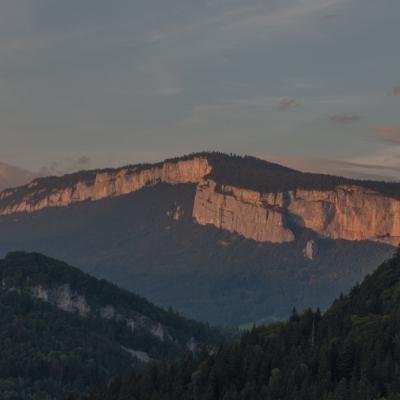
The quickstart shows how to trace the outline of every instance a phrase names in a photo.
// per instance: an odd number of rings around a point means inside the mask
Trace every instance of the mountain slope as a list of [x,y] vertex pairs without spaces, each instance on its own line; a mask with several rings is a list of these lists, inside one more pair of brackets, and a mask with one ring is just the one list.
[[67,261],[98,277],[104,277],[165,307],[172,306],[190,317],[219,324],[241,324],[274,320],[287,316],[294,305],[301,309],[310,306],[326,307],[340,291],[347,290],[392,253],[394,244],[399,240],[400,216],[399,184],[352,180],[315,174],[306,174],[250,157],[240,157],[214,153],[200,153],[152,165],[129,166],[114,170],[85,171],[63,177],[53,177],[36,180],[29,185],[2,192],[0,199],[0,253],[16,250],[39,251]]
[[240,343],[228,344],[215,354],[186,359],[177,365],[162,367],[134,375],[122,381],[116,381],[108,388],[100,388],[90,400],[121,400],[125,398],[178,400],[183,399],[201,399],[302,400],[338,400],[399,399],[400,395],[400,305],[399,301],[400,285],[400,256],[396,256],[382,265],[359,286],[354,287],[350,294],[337,300],[324,315],[308,310],[302,316],[294,312],[288,322],[257,328],[244,335]]
[[45,398],[60,399],[69,393],[81,393],[94,383],[106,381],[116,374],[126,373],[134,364],[160,359],[174,359],[182,352],[221,340],[218,333],[201,324],[183,319],[173,312],[167,312],[154,306],[142,298],[120,289],[109,283],[95,279],[70,266],[39,254],[13,253],[0,261],[0,344],[0,391],[2,399],[28,399]]

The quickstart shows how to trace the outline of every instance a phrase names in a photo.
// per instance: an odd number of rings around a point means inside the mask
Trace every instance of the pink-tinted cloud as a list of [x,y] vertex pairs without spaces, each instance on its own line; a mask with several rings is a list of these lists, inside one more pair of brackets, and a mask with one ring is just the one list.
[[397,86],[393,88],[392,91],[392,95],[395,96],[400,96],[400,86]]
[[379,164],[372,162],[355,162],[347,160],[326,159],[312,156],[306,157],[284,156],[268,156],[263,158],[273,162],[306,172],[310,172],[328,174],[342,176],[355,179],[368,179],[386,181],[397,180],[400,172],[400,166],[397,160],[392,160],[393,164],[389,165]]
[[339,124],[350,124],[355,123],[361,120],[361,116],[354,114],[336,114],[330,117],[331,122]]
[[375,135],[378,139],[383,141],[388,142],[395,144],[400,144],[400,128],[394,127],[379,127],[374,130]]
[[301,105],[301,103],[297,100],[293,98],[282,98],[279,102],[279,109],[282,110],[286,110],[300,107]]

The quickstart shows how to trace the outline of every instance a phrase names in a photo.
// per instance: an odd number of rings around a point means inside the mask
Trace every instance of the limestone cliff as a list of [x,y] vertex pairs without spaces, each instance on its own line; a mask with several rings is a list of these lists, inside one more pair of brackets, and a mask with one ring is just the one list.
[[322,236],[334,239],[361,240],[371,240],[385,242],[396,245],[400,242],[400,200],[384,196],[372,190],[357,186],[341,186],[332,191],[309,191],[299,190],[290,192],[287,208],[289,214],[296,216],[299,224],[316,232]]
[[281,193],[264,193],[222,185],[217,185],[214,181],[206,180],[198,185],[194,204],[193,217],[198,223],[203,225],[210,224],[223,229],[238,233],[245,237],[258,241],[282,243],[294,240],[294,228],[307,228],[326,238],[354,240],[368,240],[379,241],[397,245],[400,240],[400,201],[362,187],[354,186],[341,186],[331,191],[294,190]]
[[[163,183],[174,185],[191,183],[197,185],[192,214],[195,221],[203,226],[209,224],[260,242],[284,243],[294,241],[297,230],[306,228],[325,238],[353,240],[371,240],[397,245],[400,240],[400,199],[387,190],[383,190],[380,183],[368,187],[368,183],[303,173],[254,159],[200,153],[189,157],[167,161],[153,165],[130,166],[112,170],[86,171],[63,177],[38,179],[28,185],[0,192],[0,216],[21,212],[31,212],[50,207],[64,207],[77,202],[98,200],[132,193],[145,187]],[[184,214],[177,204],[176,209],[166,212],[173,219],[178,222]]]
[[207,180],[198,185],[195,200],[193,212],[193,217],[198,223],[203,225],[210,224],[222,229],[237,233],[247,238],[262,242],[268,241],[281,243],[294,240],[294,235],[289,229],[285,227],[285,218],[284,214],[277,204],[282,202],[273,195],[268,196],[270,202],[268,203],[259,192],[236,188],[231,186],[221,186],[220,191],[216,191],[217,183]]
[[72,185],[66,178],[53,178],[48,184],[45,179],[36,180],[28,185],[19,188],[7,190],[0,194],[0,216],[20,212],[31,212],[50,207],[64,207],[76,202],[88,200],[97,200],[132,193],[145,187],[161,183],[176,184],[197,183],[212,170],[206,158],[195,157],[188,160],[166,162],[154,166],[144,167],[136,166],[95,172],[91,173],[89,180],[86,176],[81,179],[75,173],[76,178]]

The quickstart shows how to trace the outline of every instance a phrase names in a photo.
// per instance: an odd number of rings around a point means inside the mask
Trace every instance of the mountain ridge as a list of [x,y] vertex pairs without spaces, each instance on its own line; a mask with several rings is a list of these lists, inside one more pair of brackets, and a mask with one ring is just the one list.
[[[94,183],[97,174],[113,173],[117,174],[123,171],[130,173],[140,172],[146,170],[161,167],[165,164],[175,164],[196,159],[203,159],[208,161],[212,167],[210,171],[202,176],[228,185],[235,185],[243,189],[274,192],[286,191],[296,188],[309,188],[313,185],[325,185],[322,190],[327,190],[339,185],[350,185],[354,184],[377,191],[390,197],[400,198],[400,183],[394,182],[388,182],[366,179],[356,179],[328,174],[304,172],[273,162],[252,156],[247,155],[243,156],[212,151],[203,151],[165,159],[163,162],[130,164],[114,168],[110,167],[78,171],[59,176],[51,176],[35,178],[27,184],[15,188],[10,192],[17,192],[28,187],[51,187],[58,188],[76,184],[81,181],[85,183]],[[271,188],[271,182],[268,182],[269,187],[262,187],[259,182],[255,182],[249,170],[261,171],[270,173],[292,174],[300,181],[292,186],[278,188],[275,181]],[[9,191],[4,188],[0,194],[0,199],[8,197],[11,193],[1,194]],[[239,166],[239,170],[242,176],[238,173],[238,169],[235,163]]]
[[[249,157],[232,156],[216,153],[206,153],[209,159],[198,161],[195,168],[190,167],[194,156],[179,158],[180,168],[173,164],[156,164],[156,174],[150,173],[147,165],[136,167],[137,174],[126,171],[116,180],[114,175],[98,180],[97,186],[81,185],[80,192],[86,200],[73,202],[64,207],[46,207],[34,212],[21,212],[0,216],[0,255],[15,250],[37,251],[64,260],[98,277],[105,278],[139,294],[164,307],[171,306],[189,317],[218,324],[234,325],[279,319],[287,316],[294,305],[302,309],[310,305],[324,307],[341,291],[346,290],[390,255],[398,241],[399,217],[399,202],[396,198],[398,184],[388,185],[362,182],[364,186],[342,186],[349,181],[341,178],[305,174]],[[42,186],[37,186],[22,195],[52,196],[51,182],[56,193],[65,182],[76,184],[76,174],[65,178],[46,178]],[[80,173],[86,182],[94,181],[92,171]],[[91,201],[94,187],[99,198]],[[116,196],[117,189],[129,193]]]
[[166,160],[162,163],[137,165],[111,169],[85,171],[60,177],[41,178],[19,188],[4,191],[0,193],[0,216],[24,212],[33,212],[52,207],[67,207],[74,203],[99,200],[133,193],[144,188],[162,183],[174,185],[187,184],[197,184],[194,207],[192,213],[195,222],[205,225],[210,224],[256,241],[281,243],[295,240],[295,232],[290,225],[310,229],[322,237],[337,239],[382,241],[396,246],[400,239],[400,184],[369,181],[359,181],[326,175],[304,173],[253,157],[228,155],[221,153],[195,153],[191,155]]

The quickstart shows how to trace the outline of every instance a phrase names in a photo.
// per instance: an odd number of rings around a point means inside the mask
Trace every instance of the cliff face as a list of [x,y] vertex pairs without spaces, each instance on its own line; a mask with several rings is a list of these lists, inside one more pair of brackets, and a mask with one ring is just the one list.
[[247,238],[262,242],[268,241],[281,243],[294,240],[294,235],[289,229],[285,227],[285,218],[284,214],[277,204],[282,202],[278,196],[270,195],[269,197],[270,203],[267,203],[260,193],[230,186],[222,186],[220,192],[216,191],[217,185],[214,181],[207,180],[198,185],[195,200],[193,212],[193,217],[198,223],[203,225],[210,224],[222,229],[237,233]]
[[[372,240],[397,245],[400,240],[400,200],[355,184],[337,185],[328,190],[309,190],[291,189],[267,193],[218,183],[211,175],[218,167],[206,156],[197,155],[186,159],[173,160],[151,166],[132,166],[113,170],[91,171],[70,177],[39,179],[25,186],[0,192],[0,216],[20,212],[31,212],[50,207],[64,207],[76,202],[88,200],[98,200],[128,194],[159,183],[178,184],[197,183],[193,212],[193,219],[201,225],[209,224],[260,242],[284,243],[295,240],[295,228],[307,228],[325,238],[355,240]],[[170,216],[178,221],[181,215],[179,210]],[[246,179],[241,184],[246,187]]]
[[5,191],[0,194],[0,216],[20,212],[31,212],[50,207],[64,207],[76,202],[88,200],[98,200],[110,197],[128,194],[158,183],[179,184],[198,182],[212,170],[206,158],[194,158],[189,160],[173,162],[166,162],[160,165],[143,169],[139,169],[135,167],[128,167],[110,171],[95,173],[93,180],[79,180],[72,185],[62,185],[61,178],[57,178],[61,183],[54,187],[50,186],[48,190],[38,187],[40,181],[34,181],[26,186]]
[[360,240],[370,240],[384,242],[395,245],[400,241],[400,201],[387,197],[368,189],[354,186],[347,186],[339,187],[332,191],[312,191],[298,190],[274,194],[270,193],[264,194],[254,191],[236,188],[222,185],[218,186],[215,182],[207,180],[198,185],[196,194],[193,217],[201,225],[211,224],[217,227],[241,234],[243,236],[260,242],[265,241],[280,243],[294,240],[294,234],[290,228],[294,226],[310,229],[323,237],[335,239]]
[[298,218],[299,223],[325,237],[336,239],[359,240],[371,240],[384,242],[396,245],[400,242],[400,201],[392,198],[385,197],[371,190],[356,186],[340,186],[336,190],[327,192],[315,191],[294,191],[289,194],[289,203],[287,207],[288,212]]

